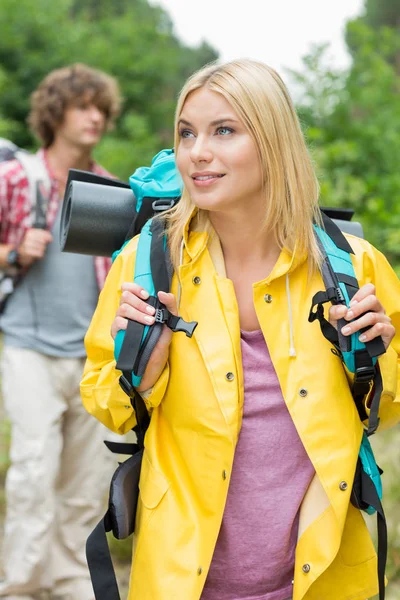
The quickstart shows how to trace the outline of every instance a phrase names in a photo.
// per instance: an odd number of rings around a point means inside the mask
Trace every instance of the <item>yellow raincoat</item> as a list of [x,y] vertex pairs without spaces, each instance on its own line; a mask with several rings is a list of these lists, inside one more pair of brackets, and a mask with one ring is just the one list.
[[[217,241],[207,244],[208,233],[185,230],[183,262],[179,270],[181,289],[180,314],[185,320],[199,323],[191,340],[181,333],[173,335],[168,363],[145,402],[152,411],[151,422],[146,435],[140,482],[140,495],[134,540],[134,555],[128,600],[199,600],[212,557],[223,515],[236,444],[240,430],[244,397],[238,309],[232,282],[226,278],[221,250]],[[377,593],[377,564],[375,551],[362,515],[349,502],[354,472],[362,435],[362,426],[350,392],[348,380],[340,359],[331,352],[331,345],[322,335],[318,323],[308,323],[308,315],[313,295],[324,288],[319,273],[308,279],[308,262],[283,250],[271,274],[264,280],[253,285],[254,306],[273,362],[288,409],[316,473],[302,503],[296,553],[293,600],[364,600]],[[86,409],[113,431],[125,433],[135,425],[135,418],[128,398],[117,383],[121,372],[116,371],[110,327],[119,304],[121,283],[133,280],[136,237],[123,250],[113,265],[86,338],[88,358],[81,387],[82,398]],[[400,418],[399,356],[400,352],[400,283],[384,257],[364,240],[348,236],[355,253],[353,260],[359,284],[375,283],[377,295],[397,329],[397,334],[386,354],[379,359],[383,382],[380,416],[380,429],[394,425]],[[297,356],[289,355],[289,313],[293,313],[293,335]],[[178,281],[174,275],[172,291],[177,295]],[[290,302],[285,288],[290,285]]]

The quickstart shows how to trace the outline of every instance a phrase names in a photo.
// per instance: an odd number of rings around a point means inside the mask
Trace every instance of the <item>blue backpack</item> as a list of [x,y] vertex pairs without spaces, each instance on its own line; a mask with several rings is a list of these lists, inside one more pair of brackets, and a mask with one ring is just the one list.
[[[140,233],[136,256],[134,280],[149,292],[150,298],[146,301],[156,308],[156,318],[153,326],[145,326],[129,320],[126,331],[119,331],[115,339],[115,351],[116,366],[121,372],[120,385],[129,397],[136,413],[137,425],[135,429],[138,441],[136,445],[123,445],[107,442],[107,446],[114,452],[132,454],[119,468],[114,475],[110,490],[109,508],[103,521],[97,527],[88,541],[87,554],[96,600],[119,600],[118,590],[104,532],[112,530],[116,538],[122,539],[134,532],[141,458],[144,446],[144,438],[150,419],[142,398],[135,388],[139,386],[150,356],[161,334],[164,324],[176,332],[180,331],[191,337],[197,325],[170,314],[166,307],[158,300],[157,291],[170,291],[173,271],[169,255],[163,221],[156,215],[175,205],[181,196],[182,182],[176,167],[173,150],[164,150],[155,156],[150,167],[141,167],[130,177],[130,184],[136,198],[136,215],[128,233],[126,243],[135,235]],[[314,296],[309,317],[310,322],[319,321],[322,334],[333,346],[332,350],[354,375],[352,394],[361,420],[368,423],[362,438],[351,496],[351,501],[354,506],[370,514],[377,513],[378,527],[378,564],[379,598],[384,600],[384,582],[387,553],[387,538],[386,521],[381,502],[382,494],[381,469],[377,466],[368,437],[376,431],[379,423],[378,415],[382,384],[379,371],[376,367],[377,356],[386,351],[380,338],[366,344],[359,341],[358,334],[344,336],[339,332],[344,323],[338,323],[338,331],[325,319],[323,305],[328,302],[348,305],[359,288],[351,260],[352,248],[336,224],[322,211],[323,229],[314,224],[316,238],[323,256],[322,273],[325,289]],[[373,391],[369,417],[362,401],[373,385]],[[125,245],[113,255],[113,261]]]
[[[364,430],[360,447],[351,496],[351,504],[370,515],[377,513],[378,545],[378,565],[379,599],[384,600],[385,594],[385,571],[387,556],[387,529],[386,520],[382,505],[382,486],[381,477],[382,471],[376,462],[369,438],[376,430],[379,424],[379,408],[382,391],[382,378],[377,364],[377,357],[385,352],[385,348],[380,337],[365,344],[359,341],[359,332],[348,336],[341,335],[341,329],[347,322],[343,320],[339,321],[337,330],[325,319],[323,305],[327,302],[349,306],[350,302],[359,288],[351,259],[352,249],[349,243],[337,226],[322,213],[324,230],[314,224],[315,234],[323,257],[322,274],[325,290],[317,293],[313,298],[309,318],[310,323],[318,319],[323,336],[333,345],[332,351],[339,357],[350,372],[354,374],[352,393],[361,421],[369,423]],[[370,391],[372,395],[368,417],[364,403],[364,398]]]

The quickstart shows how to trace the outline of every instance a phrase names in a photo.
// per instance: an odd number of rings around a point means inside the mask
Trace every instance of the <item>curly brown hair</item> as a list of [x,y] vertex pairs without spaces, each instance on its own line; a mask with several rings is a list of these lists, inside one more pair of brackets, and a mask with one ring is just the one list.
[[76,63],[50,72],[31,95],[31,109],[27,121],[32,132],[38,137],[46,149],[53,143],[57,127],[62,123],[66,109],[79,104],[83,101],[94,103],[106,116],[106,129],[110,129],[119,113],[121,104],[121,97],[117,81],[109,75],[101,71],[80,63]]

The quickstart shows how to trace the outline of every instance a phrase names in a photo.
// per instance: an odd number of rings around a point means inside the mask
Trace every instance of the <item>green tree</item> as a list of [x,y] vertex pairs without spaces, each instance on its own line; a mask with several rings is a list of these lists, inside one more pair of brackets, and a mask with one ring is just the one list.
[[326,51],[319,46],[304,62],[304,70],[301,74],[291,73],[297,84],[307,81],[309,86],[303,86],[304,92],[299,104],[299,110],[318,170],[321,183],[321,204],[353,208],[363,224],[368,239],[386,254],[393,264],[400,265],[400,174],[398,166],[398,155],[400,144],[400,128],[399,77],[393,64],[386,58],[392,54],[397,42],[390,29],[385,28],[375,32],[363,22],[355,21],[349,25],[349,35],[358,42],[354,46],[352,67],[348,73],[338,73],[322,65]]
[[104,0],[60,0],[56,4],[46,0],[36,0],[35,4],[29,0],[3,0],[0,4],[0,66],[0,117],[1,134],[12,138],[17,144],[27,147],[33,146],[34,142],[27,129],[25,121],[29,106],[29,96],[38,83],[50,70],[74,62],[83,62],[106,71],[118,78],[124,98],[123,112],[114,133],[105,137],[95,154],[117,175],[125,179],[137,166],[148,163],[153,155],[163,147],[171,146],[174,107],[179,90],[187,76],[204,64],[217,58],[216,51],[205,43],[196,48],[187,47],[175,36],[172,23],[167,13],[159,7],[150,6],[146,0],[119,0],[111,3]]
[[358,24],[366,24],[372,31],[382,33],[382,30],[386,30],[386,34],[390,37],[394,38],[391,47],[391,53],[386,56],[386,60],[394,66],[400,76],[400,5],[398,0],[365,0],[364,14],[349,22],[346,29],[346,42],[350,52],[353,56],[359,51],[358,37],[356,33]]

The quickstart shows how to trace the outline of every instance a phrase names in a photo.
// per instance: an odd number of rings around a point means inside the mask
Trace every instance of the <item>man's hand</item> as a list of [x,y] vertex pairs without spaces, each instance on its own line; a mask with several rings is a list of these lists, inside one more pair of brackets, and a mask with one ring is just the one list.
[[33,229],[28,229],[18,249],[18,262],[23,267],[29,267],[34,261],[42,259],[45,254],[47,246],[54,239],[48,230],[32,228]]

